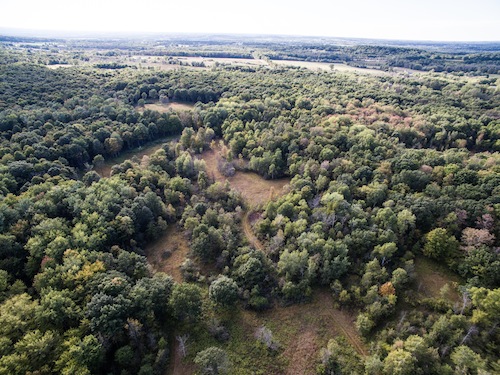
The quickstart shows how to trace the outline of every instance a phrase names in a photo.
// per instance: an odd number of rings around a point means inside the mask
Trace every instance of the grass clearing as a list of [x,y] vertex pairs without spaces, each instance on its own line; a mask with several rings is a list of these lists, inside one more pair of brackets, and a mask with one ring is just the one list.
[[427,297],[438,298],[443,297],[454,303],[461,301],[461,297],[457,287],[461,281],[459,277],[451,272],[447,267],[436,262],[428,258],[422,256],[415,258],[415,270],[418,282],[418,292]]
[[156,140],[138,148],[137,148],[123,152],[118,156],[113,158],[106,159],[102,164],[93,168],[101,177],[110,177],[112,168],[114,165],[123,163],[126,160],[134,158],[142,159],[145,156],[149,156],[153,154],[162,147],[164,143],[171,141],[178,138],[178,136],[170,136]]
[[166,113],[172,111],[188,111],[193,109],[194,105],[190,103],[181,102],[177,102],[161,103],[157,102],[155,103],[145,104],[145,107],[137,107],[138,112],[144,112],[145,110],[149,110],[156,111],[162,113]]
[[209,176],[215,180],[221,182],[229,181],[232,187],[241,194],[245,201],[251,208],[255,208],[264,204],[270,200],[282,195],[286,192],[286,187],[289,183],[290,179],[286,178],[274,180],[267,180],[255,173],[251,172],[245,172],[237,171],[233,177],[226,177],[221,174],[217,167],[218,161],[220,157],[217,151],[209,150],[203,153],[201,157],[205,162]]
[[[367,351],[354,326],[354,319],[356,314],[335,308],[333,298],[328,290],[324,289],[314,291],[311,302],[284,307],[276,306],[269,310],[261,312],[250,311],[239,308],[232,311],[223,311],[218,313],[219,320],[228,330],[231,338],[226,342],[218,342],[208,333],[205,322],[200,322],[189,340],[189,349],[188,356],[176,366],[187,372],[175,372],[173,363],[168,374],[191,374],[194,369],[191,365],[196,353],[210,346],[218,346],[227,351],[232,365],[231,374],[239,375],[260,374],[264,375],[271,374],[302,375],[315,373],[315,368],[318,362],[320,349],[326,346],[329,340],[339,335],[344,335],[350,344],[362,355],[366,355]],[[255,334],[258,328],[263,326],[270,329],[274,338],[279,344],[279,349],[275,352],[267,350],[263,345],[258,343]],[[178,362],[174,355],[172,362]]]
[[[217,150],[208,150],[203,153],[201,157],[205,162],[208,175],[215,180],[221,182],[229,181],[232,188],[240,193],[250,209],[256,209],[262,206],[270,200],[283,195],[286,191],[286,186],[290,183],[290,179],[266,180],[257,174],[252,172],[245,172],[237,171],[233,177],[226,177],[219,172],[217,165],[220,157]],[[261,251],[265,251],[265,247],[253,233],[251,219],[251,214],[248,210],[242,217],[242,228],[247,238],[250,245]]]
[[[167,229],[160,237],[148,245],[145,249],[147,255],[148,263],[152,265],[153,269],[160,272],[164,272],[172,276],[175,281],[179,283],[183,281],[180,267],[186,258],[189,251],[189,247],[187,239],[184,236],[182,231],[176,225],[170,225]],[[165,251],[170,252],[170,256],[166,257]]]
[[[352,73],[352,72],[357,73],[373,75],[380,76],[384,76],[391,75],[391,73],[376,69],[364,68],[359,68],[340,63],[315,62],[307,61],[285,60],[272,60],[272,64],[273,63],[280,66],[286,66],[299,67],[317,71],[337,71],[343,73],[347,72]],[[333,70],[332,70],[331,66],[333,65]]]

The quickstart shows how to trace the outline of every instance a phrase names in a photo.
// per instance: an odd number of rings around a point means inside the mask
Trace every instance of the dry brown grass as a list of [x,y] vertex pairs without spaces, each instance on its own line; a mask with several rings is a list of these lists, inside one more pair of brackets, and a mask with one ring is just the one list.
[[192,104],[180,102],[170,102],[165,104],[159,103],[153,103],[147,104],[143,107],[138,107],[137,109],[140,113],[147,109],[155,111],[162,113],[166,113],[170,111],[189,111],[195,106]]
[[[172,225],[156,240],[148,245],[145,249],[148,261],[156,271],[164,272],[172,276],[176,282],[183,282],[180,267],[186,258],[189,251],[189,247],[188,242],[180,229],[173,225]],[[167,258],[163,258],[164,251],[168,249],[172,254]]]
[[288,178],[273,180],[266,180],[257,174],[252,172],[245,172],[237,171],[235,175],[231,177],[226,177],[221,174],[217,167],[219,156],[217,151],[209,150],[202,153],[202,158],[206,163],[208,175],[217,181],[223,182],[228,181],[234,189],[240,193],[247,204],[253,208],[260,206],[266,203],[270,200],[282,195],[286,192],[286,187],[290,181]]
[[240,324],[244,325],[245,329],[248,333],[253,332],[259,327],[264,325],[272,331],[275,338],[279,342],[281,349],[277,359],[287,365],[283,373],[289,375],[314,374],[320,349],[326,346],[329,340],[340,335],[344,336],[362,357],[367,355],[367,350],[354,325],[356,315],[346,310],[335,308],[333,298],[328,290],[318,290],[313,293],[313,297],[311,303],[297,304],[286,307],[278,306],[263,312],[242,311]]

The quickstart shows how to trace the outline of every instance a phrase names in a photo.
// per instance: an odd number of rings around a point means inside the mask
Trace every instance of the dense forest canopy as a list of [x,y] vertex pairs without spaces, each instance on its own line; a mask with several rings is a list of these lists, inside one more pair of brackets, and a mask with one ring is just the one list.
[[[250,43],[195,43],[159,48],[154,44],[106,41],[21,40],[4,37],[0,57],[0,374],[164,374],[181,365],[186,373],[451,374],[494,374],[500,372],[500,137],[499,52],[477,48],[467,51],[378,45],[332,46]],[[302,368],[293,370],[293,353],[307,344],[290,331],[301,316],[292,318],[289,332],[275,323],[274,316],[319,303],[325,313]],[[178,267],[182,276],[161,272],[151,261],[151,244],[175,232],[190,248]],[[387,74],[378,75],[274,65],[271,61],[281,59],[352,63],[363,67],[370,58]],[[233,185],[235,176],[250,176],[263,185],[268,180],[287,181],[284,190],[268,192],[265,203],[255,204]],[[175,58],[197,54],[221,60],[209,67],[197,60],[187,63]],[[327,328],[347,314],[356,318],[330,337]],[[146,156],[116,159],[154,143],[162,144]],[[162,251],[162,263],[175,262],[181,244]],[[268,65],[228,63],[226,57],[270,61]],[[388,72],[390,67],[405,67],[430,73]],[[440,276],[444,284],[434,288],[430,279]],[[109,175],[97,172],[106,163],[111,164]],[[157,66],[149,62],[151,55],[163,58]],[[217,169],[213,171],[208,156],[217,157]],[[175,109],[180,102],[188,109]]]

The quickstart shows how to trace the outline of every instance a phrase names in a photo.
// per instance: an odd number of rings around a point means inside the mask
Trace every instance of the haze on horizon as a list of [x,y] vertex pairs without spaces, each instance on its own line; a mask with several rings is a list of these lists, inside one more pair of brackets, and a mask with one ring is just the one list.
[[259,34],[319,36],[383,39],[446,41],[500,41],[500,0],[477,0],[473,3],[463,0],[425,0],[417,1],[383,0],[379,1],[367,0],[339,1],[255,0],[243,3],[227,0],[156,1],[102,0],[73,1],[53,0],[1,0],[0,28],[6,28],[76,32],[115,33],[194,33]]

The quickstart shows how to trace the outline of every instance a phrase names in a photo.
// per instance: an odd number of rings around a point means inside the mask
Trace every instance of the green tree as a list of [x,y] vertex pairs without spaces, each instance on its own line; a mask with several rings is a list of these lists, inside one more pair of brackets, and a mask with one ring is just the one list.
[[373,251],[373,255],[379,257],[381,260],[381,264],[383,267],[387,260],[388,260],[394,255],[397,250],[397,246],[394,242],[390,242],[382,245],[376,245]]
[[447,260],[455,256],[459,248],[459,243],[454,236],[448,234],[446,229],[441,228],[437,228],[426,234],[425,239],[426,240],[423,251],[424,255],[432,258],[439,259],[443,259]]
[[238,297],[238,286],[235,281],[230,278],[226,276],[220,276],[212,282],[209,288],[209,298],[213,301],[218,305],[223,306],[232,306],[237,301]]
[[74,374],[89,375],[96,372],[104,356],[104,350],[98,339],[92,335],[87,335],[81,339],[74,336],[70,336],[68,331],[69,338],[65,340],[62,346],[63,350],[56,363],[55,369],[63,375],[70,375]]
[[306,273],[308,265],[309,256],[307,250],[298,251],[294,251],[290,252],[287,248],[285,251],[281,253],[280,259],[278,263],[278,269],[280,273],[285,276],[287,280],[295,281],[299,281],[303,279]]
[[202,292],[201,288],[193,284],[184,283],[182,284],[176,284],[173,289],[170,299],[170,306],[175,317],[181,320],[197,320],[200,316],[202,309]]
[[415,359],[410,352],[400,348],[390,351],[384,361],[384,373],[388,375],[410,375],[414,374],[415,370]]
[[463,345],[462,345],[455,348],[451,354],[450,357],[455,367],[455,373],[461,375],[476,375],[481,374],[480,370],[486,370],[486,361],[478,354],[468,347]]
[[46,325],[65,330],[72,325],[78,322],[82,316],[81,308],[71,299],[71,292],[68,290],[63,290],[61,291],[49,289],[43,291],[43,295],[40,302],[40,318],[45,326]]
[[194,361],[199,367],[203,374],[211,375],[228,374],[230,367],[229,359],[225,351],[217,347],[211,347],[199,352],[196,356]]
[[4,336],[16,341],[22,337],[26,331],[35,327],[36,319],[38,317],[39,307],[38,301],[33,301],[29,295],[25,293],[13,296],[5,301],[0,306],[0,336]]

